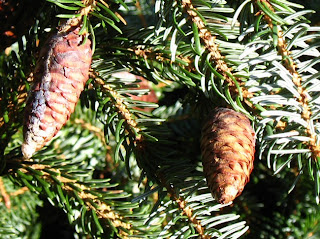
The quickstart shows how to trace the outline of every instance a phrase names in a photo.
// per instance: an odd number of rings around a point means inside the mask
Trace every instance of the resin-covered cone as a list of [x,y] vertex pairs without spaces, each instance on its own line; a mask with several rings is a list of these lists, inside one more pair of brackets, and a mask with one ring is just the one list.
[[227,108],[219,108],[211,113],[208,118],[202,129],[201,148],[204,171],[208,186],[215,199],[220,203],[225,204],[234,200],[243,191],[244,187],[249,180],[250,174],[253,168],[254,155],[255,149],[255,134],[252,128],[249,119],[244,115]]
[[25,110],[24,133],[24,142],[22,146],[22,152],[25,158],[29,158],[49,141],[53,138],[70,117],[89,77],[89,72],[92,58],[91,43],[89,39],[84,42],[85,36],[78,34],[80,27],[69,27],[69,30],[60,31],[51,37],[44,45],[41,51],[34,74],[34,82],[27,101]]

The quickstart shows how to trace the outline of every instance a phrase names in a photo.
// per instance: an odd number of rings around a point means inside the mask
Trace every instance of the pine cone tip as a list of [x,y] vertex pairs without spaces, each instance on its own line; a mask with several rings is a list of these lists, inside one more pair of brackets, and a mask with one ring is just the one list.
[[36,148],[31,145],[29,145],[29,144],[25,142],[22,144],[21,151],[22,149],[22,153],[25,159],[30,159],[36,151]]
[[213,197],[221,204],[227,204],[235,199],[239,192],[237,188],[232,185],[227,185],[227,186],[223,188],[219,188],[216,192],[215,191]]

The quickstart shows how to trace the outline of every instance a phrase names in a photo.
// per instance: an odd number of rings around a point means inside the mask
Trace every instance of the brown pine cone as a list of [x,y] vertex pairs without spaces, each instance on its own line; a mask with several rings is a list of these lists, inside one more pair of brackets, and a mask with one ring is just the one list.
[[34,74],[34,82],[27,101],[25,111],[24,134],[24,142],[22,146],[22,152],[25,158],[30,158],[33,154],[44,146],[48,141],[52,139],[67,121],[73,111],[86,82],[89,77],[89,71],[92,57],[91,42],[88,38],[83,45],[84,35],[78,35],[80,27],[65,27],[66,30],[61,30],[50,38],[45,44],[41,51]]
[[201,148],[204,172],[208,186],[213,196],[219,203],[226,204],[232,201],[238,196],[240,195],[249,179],[253,166],[255,147],[255,134],[251,126],[248,118],[242,114],[226,108],[219,108],[212,112],[208,118],[202,129]]

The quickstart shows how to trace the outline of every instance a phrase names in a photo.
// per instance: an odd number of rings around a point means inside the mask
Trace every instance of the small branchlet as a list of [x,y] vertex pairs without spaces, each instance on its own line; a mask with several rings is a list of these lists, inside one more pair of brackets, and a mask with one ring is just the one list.
[[[278,53],[282,58],[283,65],[292,76],[292,81],[295,85],[299,94],[299,97],[294,97],[298,100],[296,101],[302,106],[301,117],[307,122],[306,135],[311,139],[307,142],[305,142],[308,146],[312,153],[312,157],[316,162],[320,156],[320,147],[316,133],[311,129],[311,124],[312,112],[309,106],[308,94],[306,89],[302,86],[303,79],[297,70],[297,65],[295,61],[292,56],[291,52],[287,48],[287,44],[280,26],[278,26],[277,29],[277,39],[278,37],[277,46]],[[272,30],[274,29],[274,21],[265,13],[264,18],[267,23],[269,28]],[[274,13],[275,11],[271,4],[266,0],[255,0],[254,2],[260,1],[264,3],[264,6],[268,7],[269,10]],[[260,14],[262,14],[262,10],[260,10]]]
[[[122,238],[128,238],[128,234],[134,234],[135,230],[132,224],[125,222],[125,218],[118,213],[109,205],[103,200],[96,195],[92,194],[90,188],[82,183],[72,179],[63,176],[59,169],[56,169],[46,165],[36,164],[31,165],[24,165],[35,170],[41,172],[41,178],[47,182],[51,185],[55,185],[57,182],[54,180],[59,180],[62,189],[70,198],[74,197],[74,193],[77,193],[78,198],[79,198],[84,202],[86,206],[88,211],[93,210],[97,214],[98,218],[109,221],[112,225],[114,227],[119,229],[119,233]],[[19,170],[25,174],[29,174],[29,171],[23,168]],[[56,179],[53,178],[49,171],[54,172]],[[78,188],[80,190],[75,192],[74,188]],[[72,184],[72,187],[69,185]]]
[[[218,72],[223,75],[226,82],[227,82],[232,93],[236,95],[239,93],[234,81],[233,78],[239,81],[240,85],[243,85],[239,78],[235,77],[231,69],[226,62],[223,57],[216,42],[216,37],[212,35],[210,31],[206,26],[201,17],[199,17],[197,12],[191,1],[192,0],[181,0],[181,4],[189,16],[190,20],[195,23],[197,27],[199,32],[199,36],[202,40],[211,57],[211,59],[216,66]],[[242,94],[244,98],[248,98],[252,97],[252,93],[248,92],[246,88],[242,86],[241,88]]]
[[119,114],[126,122],[126,130],[134,137],[136,141],[140,141],[143,137],[138,133],[142,130],[137,126],[137,123],[132,116],[129,110],[125,104],[124,101],[121,96],[101,79],[99,77],[95,77],[95,82],[102,90],[103,91],[111,96],[114,104]]
[[206,234],[206,230],[204,226],[201,225],[201,220],[198,220],[196,216],[193,212],[192,208],[191,208],[187,205],[187,201],[181,196],[177,196],[175,192],[173,187],[167,183],[163,175],[158,173],[158,177],[161,183],[167,190],[168,194],[172,200],[176,202],[179,208],[182,212],[184,214],[187,216],[189,221],[193,224],[201,239],[207,239],[211,238],[210,236]]

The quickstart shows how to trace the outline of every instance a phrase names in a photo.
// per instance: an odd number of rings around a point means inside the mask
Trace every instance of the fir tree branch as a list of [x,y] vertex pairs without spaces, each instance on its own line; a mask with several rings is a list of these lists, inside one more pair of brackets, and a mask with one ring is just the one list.
[[[88,210],[92,210],[97,213],[97,216],[101,219],[107,220],[111,222],[112,226],[119,229],[118,235],[122,238],[128,238],[128,233],[123,230],[128,231],[131,235],[135,233],[135,228],[134,230],[133,225],[127,222],[124,222],[124,217],[120,215],[112,209],[111,205],[109,205],[105,202],[101,200],[98,196],[91,193],[92,189],[74,179],[67,178],[61,173],[59,169],[53,168],[47,165],[36,164],[30,165],[21,165],[27,168],[21,168],[20,171],[27,175],[29,174],[28,167],[41,173],[41,178],[52,185],[57,184],[56,180],[59,180],[61,188],[65,192],[71,197],[76,193],[78,197],[84,202]],[[55,180],[49,172],[53,172],[57,175]]]
[[[125,25],[127,25],[127,23],[126,21],[118,12],[114,12],[114,13],[119,20]],[[110,4],[108,4],[104,1],[103,0],[99,0],[99,2],[101,2],[105,7],[110,8],[109,5]]]
[[180,210],[187,216],[189,221],[193,224],[196,230],[199,234],[200,238],[204,239],[208,239],[211,238],[210,236],[205,233],[205,227],[201,225],[201,221],[197,219],[195,215],[193,215],[193,212],[191,208],[189,207],[187,207],[187,203],[183,197],[179,197],[175,194],[173,189],[169,187],[166,187],[170,196],[178,205]]
[[111,96],[113,101],[114,101],[114,105],[117,109],[122,118],[125,119],[127,127],[126,128],[129,133],[134,137],[136,141],[140,141],[142,137],[139,133],[141,128],[137,127],[137,122],[132,118],[131,114],[120,95],[109,86],[101,79],[97,77],[95,77],[95,82],[103,91]]
[[189,221],[193,224],[201,239],[207,239],[211,238],[210,236],[206,234],[206,230],[204,226],[201,225],[201,221],[197,219],[196,215],[193,214],[193,209],[187,206],[187,201],[181,196],[177,196],[174,190],[174,188],[166,183],[164,176],[159,173],[158,174],[158,178],[159,178],[162,185],[164,185],[171,199],[176,202],[180,210],[187,216]]
[[[199,36],[203,41],[206,48],[210,53],[211,58],[215,64],[218,72],[221,73],[229,85],[230,89],[234,94],[238,94],[238,90],[233,79],[240,80],[232,74],[232,70],[227,64],[224,60],[219,49],[218,44],[214,41],[216,41],[216,37],[212,35],[210,31],[208,30],[204,21],[198,16],[196,8],[192,4],[191,0],[181,0],[181,6],[185,9],[191,20],[191,21],[195,23],[197,27],[199,32]],[[248,98],[252,97],[252,93],[248,92],[246,88],[240,86],[241,91],[244,98]]]
[[[306,134],[310,139],[308,142],[305,142],[308,146],[312,154],[312,158],[317,162],[317,157],[320,157],[320,146],[318,142],[316,133],[311,130],[310,123],[313,116],[308,103],[309,103],[307,90],[302,86],[303,79],[297,70],[297,65],[290,52],[287,48],[287,44],[280,26],[277,26],[277,47],[278,53],[282,58],[282,62],[284,67],[289,71],[292,76],[292,81],[297,88],[297,90],[300,96],[296,97],[297,101],[302,107],[301,116],[307,123]],[[276,22],[271,19],[267,14],[264,14],[264,18],[268,25],[268,26],[272,32],[274,29],[274,25]],[[276,12],[269,2],[265,0],[254,0],[254,1],[259,9],[257,2],[262,2],[264,6],[268,8],[272,13]],[[263,9],[260,9],[259,15],[263,13]]]
[[[172,63],[170,57],[171,56],[167,56],[162,52],[155,52],[154,49],[150,48],[146,49],[142,49],[140,46],[132,49],[130,49],[139,57],[141,57],[146,60],[155,60],[160,62],[171,63]],[[176,57],[176,61],[177,59],[182,61],[188,64],[187,68],[191,71],[194,70],[193,61],[194,60],[190,57],[181,55],[177,55]]]
[[[169,85],[172,80],[174,79],[165,73],[160,73],[164,71],[164,68],[175,66],[178,68],[186,70],[189,72],[194,72],[196,71],[194,63],[194,59],[190,56],[181,54],[175,55],[175,59],[173,63],[171,54],[168,54],[164,52],[166,48],[162,49],[158,49],[157,50],[158,46],[146,48],[143,48],[141,45],[137,47],[129,48],[130,53],[132,51],[134,55],[132,57],[136,58],[140,61],[142,61],[142,64],[147,64],[151,63],[152,67],[156,68],[161,75],[162,77],[156,80],[162,82],[159,84]],[[144,78],[149,78],[148,76]],[[148,63],[143,62],[147,61]]]
[[82,2],[86,6],[80,9],[82,10],[78,11],[77,17],[72,18],[68,19],[67,24],[62,25],[59,31],[63,32],[68,30],[70,27],[75,26],[76,26],[82,23],[83,16],[87,16],[92,10],[94,5],[95,5],[95,0],[83,0]]

